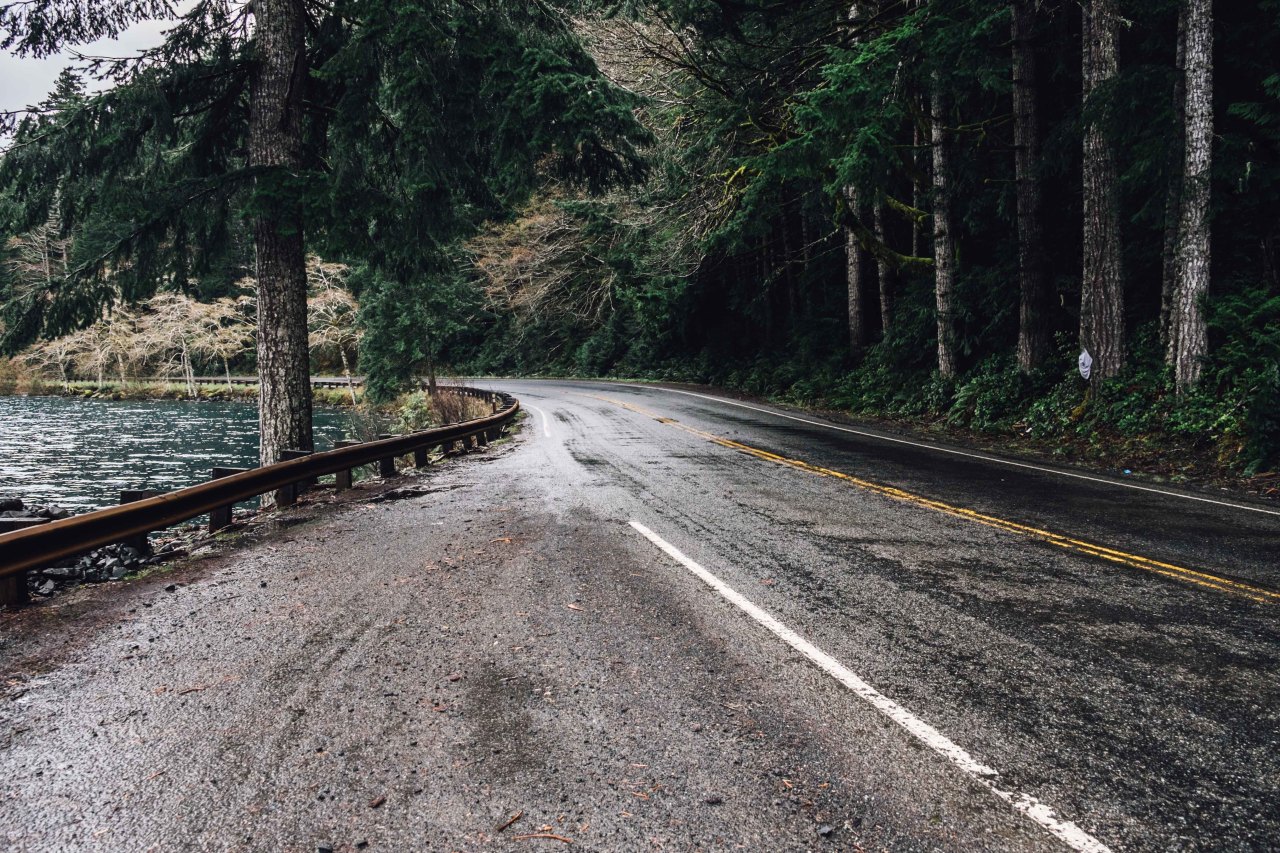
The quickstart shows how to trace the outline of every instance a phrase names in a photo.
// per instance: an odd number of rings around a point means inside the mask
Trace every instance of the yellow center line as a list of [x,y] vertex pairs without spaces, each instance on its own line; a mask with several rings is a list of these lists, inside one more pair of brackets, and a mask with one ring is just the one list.
[[1271,603],[1280,599],[1280,592],[1247,583],[1137,555],[960,507],[795,459],[790,458],[693,428],[639,406],[597,395],[583,395],[615,405],[658,421],[727,448],[767,461],[784,465],[819,476],[833,478],[892,499],[943,513],[1007,532],[1039,540],[1061,548],[1204,587],[1244,597],[1262,603]]

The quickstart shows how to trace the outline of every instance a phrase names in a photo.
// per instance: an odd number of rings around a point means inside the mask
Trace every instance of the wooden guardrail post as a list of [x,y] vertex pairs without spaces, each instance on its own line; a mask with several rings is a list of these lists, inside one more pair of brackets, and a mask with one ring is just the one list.
[[[27,585],[26,572],[21,572],[0,578],[0,606],[19,606],[28,602],[30,598]],[[16,530],[48,523],[51,519],[39,518],[7,518],[0,520],[0,533],[6,533]]]
[[428,467],[430,460],[430,453],[429,455],[430,446],[421,446],[413,450],[413,461],[414,467],[419,469]]
[[[335,473],[335,490],[348,490],[352,488],[352,468],[345,468]],[[343,440],[334,442],[334,448],[337,449],[354,446],[360,443],[353,441]]]
[[[210,533],[215,533],[231,524],[234,504],[229,504],[210,510],[208,529]],[[215,467],[211,469],[210,480],[215,480],[243,472],[248,469],[227,467]]]
[[[159,490],[121,490],[118,503],[122,505],[154,497],[162,494]],[[124,540],[123,544],[141,551],[145,552],[149,546],[148,535],[144,533],[137,536]]]
[[[384,479],[397,477],[397,472],[395,466],[395,456],[383,457],[378,460],[379,472],[379,476]],[[389,439],[397,436],[389,434],[378,435],[378,439]]]
[[[305,478],[299,481],[287,484],[276,491],[276,503],[280,506],[290,506],[296,503],[298,497],[304,490],[309,481]],[[304,458],[311,455],[311,452],[295,449],[281,450],[281,461],[289,461],[295,459]]]

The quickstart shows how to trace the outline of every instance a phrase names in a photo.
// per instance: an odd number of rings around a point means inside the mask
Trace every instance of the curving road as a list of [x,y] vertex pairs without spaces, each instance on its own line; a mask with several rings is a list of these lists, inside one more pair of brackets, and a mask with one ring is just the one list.
[[1280,512],[1274,507],[1004,460],[693,392],[592,382],[493,382],[520,398],[530,416],[516,443],[428,474],[430,492],[399,502],[343,504],[270,539],[193,565],[174,591],[136,584],[109,615],[81,630],[49,673],[21,675],[22,692],[0,719],[0,841],[19,849],[167,849],[488,849],[515,844],[594,849],[943,850],[1269,850],[1280,846]]

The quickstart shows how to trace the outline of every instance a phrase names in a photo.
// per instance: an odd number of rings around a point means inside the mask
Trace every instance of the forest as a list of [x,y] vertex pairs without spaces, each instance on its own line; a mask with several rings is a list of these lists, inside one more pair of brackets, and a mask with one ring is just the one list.
[[[155,17],[173,21],[163,44],[134,57],[77,57],[45,100],[0,118],[0,351],[44,372],[127,370],[98,356],[48,360],[55,342],[121,323],[138,335],[183,304],[193,330],[141,352],[128,371],[258,371],[264,463],[287,447],[310,447],[311,362],[339,358],[366,376],[371,398],[390,399],[419,374],[575,375],[705,383],[854,415],[1049,447],[1051,452],[1179,477],[1202,472],[1255,478],[1280,460],[1280,0],[811,0],[571,0],[523,3],[380,0],[193,0],[29,0],[0,4],[0,46],[21,56],[50,56]],[[340,308],[342,343],[316,339],[318,296]],[[341,282],[317,283],[316,269],[341,269]]]

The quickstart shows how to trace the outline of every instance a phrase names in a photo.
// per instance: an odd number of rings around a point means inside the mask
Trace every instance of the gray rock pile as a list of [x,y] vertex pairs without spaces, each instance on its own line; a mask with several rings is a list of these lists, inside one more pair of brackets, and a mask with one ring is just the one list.
[[72,512],[54,504],[26,506],[21,498],[14,498],[0,497],[0,518],[58,520],[70,517]]
[[[149,541],[144,540],[134,544],[113,544],[52,566],[27,573],[28,590],[32,596],[47,597],[83,583],[98,583],[122,579],[127,575],[186,553],[171,541],[158,551],[154,550]],[[21,499],[0,497],[0,518],[58,520],[72,516],[68,510],[53,504],[27,506]]]

